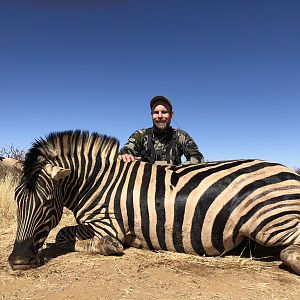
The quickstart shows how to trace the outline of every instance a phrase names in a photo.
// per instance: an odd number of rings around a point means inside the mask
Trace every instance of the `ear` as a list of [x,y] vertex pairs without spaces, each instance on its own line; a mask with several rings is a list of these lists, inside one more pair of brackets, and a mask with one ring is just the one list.
[[23,161],[12,158],[6,158],[2,157],[0,158],[1,164],[2,164],[7,167],[15,170],[19,173],[23,173]]
[[61,167],[50,164],[46,164],[45,169],[48,175],[55,180],[63,179],[64,178],[70,175],[71,172],[70,169],[66,169]]

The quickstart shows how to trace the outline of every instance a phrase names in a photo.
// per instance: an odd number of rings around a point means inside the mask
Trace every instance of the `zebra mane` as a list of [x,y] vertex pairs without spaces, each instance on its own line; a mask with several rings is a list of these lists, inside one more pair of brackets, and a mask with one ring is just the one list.
[[58,163],[65,157],[71,157],[76,153],[83,153],[89,155],[97,156],[98,155],[105,158],[112,157],[116,159],[119,147],[119,142],[116,138],[94,132],[90,134],[88,131],[74,130],[68,130],[70,131],[52,132],[45,138],[40,138],[33,143],[26,155],[24,163],[24,177],[28,183],[29,180],[31,186],[32,184],[34,171],[35,173],[39,164],[49,163]]

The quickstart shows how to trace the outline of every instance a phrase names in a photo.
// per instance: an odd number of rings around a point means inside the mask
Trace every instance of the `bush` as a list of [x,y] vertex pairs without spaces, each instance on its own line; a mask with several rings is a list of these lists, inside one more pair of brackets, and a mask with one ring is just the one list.
[[296,173],[300,175],[300,168],[297,168],[295,169]]
[[[5,224],[5,228],[9,228],[8,224],[16,224],[16,205],[14,199],[14,191],[20,179],[20,173],[11,168],[8,168],[0,164],[0,227]],[[0,149],[0,157],[9,157],[20,160],[24,160],[26,153],[24,149],[19,148],[12,145],[8,148],[4,148]]]
[[8,224],[12,224],[16,223],[16,204],[14,200],[14,191],[18,183],[18,182],[15,177],[9,174],[0,180],[0,226],[1,228],[4,223],[7,229],[8,228]]
[[24,160],[25,158],[26,152],[25,150],[20,148],[21,147],[16,147],[12,145],[9,147],[4,147],[0,149],[0,156],[5,157],[11,157],[20,160]]
[[[0,149],[0,157],[8,157],[23,161],[24,161],[26,153],[25,150],[18,147],[14,147],[13,145],[8,148],[2,147],[4,148]],[[11,168],[8,168],[0,164],[0,180],[4,180],[7,175],[9,175],[11,180],[16,180],[18,181],[20,177],[20,174],[15,170]]]

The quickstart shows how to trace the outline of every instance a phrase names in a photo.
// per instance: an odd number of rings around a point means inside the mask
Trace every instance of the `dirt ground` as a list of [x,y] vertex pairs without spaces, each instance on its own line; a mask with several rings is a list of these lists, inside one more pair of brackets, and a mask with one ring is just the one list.
[[15,226],[9,228],[0,228],[0,299],[7,299],[163,299],[256,299],[300,299],[300,276],[295,275],[282,268],[280,261],[272,259],[255,259],[249,256],[243,257],[238,255],[222,257],[202,257],[170,252],[155,252],[130,248],[125,250],[124,256],[108,257],[96,255],[77,253],[63,253],[54,246],[54,237],[60,227],[53,230],[47,241],[47,247],[40,253],[45,260],[45,264],[39,268],[25,271],[12,271],[8,265],[7,258],[11,251],[14,238]]

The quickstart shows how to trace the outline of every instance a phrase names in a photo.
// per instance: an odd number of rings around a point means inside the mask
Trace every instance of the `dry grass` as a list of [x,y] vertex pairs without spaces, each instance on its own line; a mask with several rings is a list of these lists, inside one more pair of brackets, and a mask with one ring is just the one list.
[[8,224],[15,224],[16,222],[16,205],[14,199],[14,191],[18,183],[18,179],[17,181],[16,178],[13,174],[7,174],[7,175],[1,178],[0,181],[0,226],[1,228],[5,225],[6,229]]

